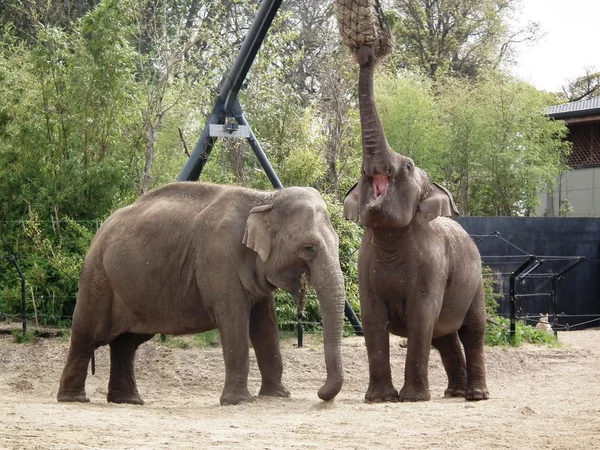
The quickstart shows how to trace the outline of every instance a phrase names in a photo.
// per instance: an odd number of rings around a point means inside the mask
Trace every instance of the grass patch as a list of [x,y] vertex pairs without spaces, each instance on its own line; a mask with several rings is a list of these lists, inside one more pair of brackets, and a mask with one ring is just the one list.
[[214,347],[219,346],[221,342],[219,331],[217,329],[211,330],[203,333],[197,334],[193,336],[193,341],[197,346],[201,348]]
[[211,330],[206,332],[193,335],[188,335],[176,336],[166,335],[164,342],[160,334],[155,336],[154,339],[158,344],[166,346],[166,347],[183,349],[215,347],[220,345],[220,335],[218,330]]
[[510,322],[507,318],[494,317],[493,320],[497,324],[487,323],[485,344],[491,346],[519,346],[525,343],[529,343],[539,345],[556,346],[560,346],[560,344],[553,334],[536,328],[521,321],[516,321],[514,340],[510,334]]
[[13,330],[11,334],[15,342],[21,344],[31,343],[33,341],[35,337],[35,333],[29,330],[26,332],[24,334],[22,330]]
[[189,343],[181,337],[175,336],[171,336],[167,335],[164,341],[162,340],[161,335],[156,335],[154,339],[161,345],[171,348],[188,349],[191,347]]

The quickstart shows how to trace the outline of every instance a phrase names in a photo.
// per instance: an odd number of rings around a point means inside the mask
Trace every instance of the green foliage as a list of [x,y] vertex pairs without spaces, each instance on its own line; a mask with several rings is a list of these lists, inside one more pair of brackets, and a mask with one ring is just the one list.
[[[14,244],[13,252],[19,256],[18,262],[27,282],[26,290],[27,312],[30,319],[36,318],[39,324],[65,326],[69,324],[75,303],[80,269],[86,252],[93,235],[93,231],[68,218],[58,222],[54,221],[41,222],[36,212],[31,210],[28,219],[20,223],[6,223],[11,226],[8,233],[2,230],[9,241]],[[11,267],[0,275],[0,310],[9,315],[16,315],[20,313],[21,305],[21,283],[16,270]],[[96,223],[91,224],[94,228]]]
[[377,79],[378,102],[389,143],[394,150],[413,157],[418,165],[428,173],[432,179],[443,182],[452,192],[463,215],[530,215],[537,205],[539,192],[553,185],[558,174],[566,169],[564,161],[571,147],[564,139],[568,130],[563,122],[550,119],[540,113],[553,99],[528,85],[495,73],[481,74],[479,83],[448,79],[432,87],[426,82],[414,76],[394,77],[384,75]]
[[497,317],[493,317],[494,323],[488,323],[486,331],[486,345],[495,346],[518,346],[524,343],[551,345],[557,345],[557,341],[552,333],[536,329],[535,327],[528,325],[521,321],[516,321],[515,335],[513,340],[510,335],[510,323],[508,319]]
[[[91,3],[32,2],[30,9],[10,0],[0,16],[0,226],[27,279],[27,312],[30,318],[37,314],[40,323],[68,325],[75,300],[81,263],[97,226],[116,209],[134,201],[142,191],[175,180],[211,112],[218,86],[233,60],[259,5],[253,0],[222,2],[95,0]],[[389,142],[396,150],[413,157],[418,165],[453,191],[463,213],[522,215],[533,211],[537,191],[551,184],[568,150],[563,141],[565,125],[548,120],[540,111],[556,99],[487,69],[499,36],[505,31],[504,12],[489,8],[499,1],[432,3],[447,8],[445,18],[456,18],[455,27],[435,53],[439,35],[428,36],[426,60],[420,61],[408,32],[414,29],[398,1],[389,13],[401,51],[393,55],[377,80],[377,99]],[[332,5],[314,0],[284,2],[250,72],[239,98],[249,122],[284,185],[310,185],[324,192],[333,224],[340,238],[340,261],[345,278],[347,299],[359,313],[357,259],[361,229],[342,218],[341,199],[360,176],[360,130],[356,96],[357,66],[340,48]],[[219,139],[203,172],[202,180],[267,189],[272,186],[245,141]],[[20,311],[20,279],[3,258],[0,273],[0,313],[12,315]],[[432,68],[436,63],[435,72],[464,74],[477,82],[430,80],[395,68]],[[297,306],[290,295],[277,292],[277,306],[282,328],[294,328]],[[319,306],[313,291],[307,290],[304,321],[320,322]],[[463,4],[471,14],[463,18],[451,13]],[[488,29],[478,28],[478,17],[487,19]],[[413,35],[422,40],[424,29]],[[426,16],[436,11],[419,9]]]
[[483,71],[497,68],[501,63],[511,59],[516,44],[536,40],[539,36],[538,23],[529,23],[519,29],[514,29],[513,15],[519,12],[520,0],[394,0],[388,13],[396,40],[396,52],[392,58],[398,66],[421,72],[432,78],[439,78],[448,74],[461,78],[475,78]]
[[446,131],[440,119],[440,115],[438,101],[432,93],[431,83],[426,79],[406,72],[400,77],[383,74],[377,78],[375,86],[378,112],[381,116],[388,143],[397,152],[412,158],[418,166],[427,167],[432,177],[437,179],[441,174],[435,163],[439,156],[445,154],[449,144],[446,138]]
[[22,330],[14,330],[11,334],[15,343],[24,344],[30,343],[34,340],[35,336],[33,332],[29,330],[25,333],[24,334]]
[[205,348],[219,346],[220,344],[220,335],[218,330],[211,330],[206,332],[193,335],[186,335],[176,336],[166,335],[164,342],[161,335],[157,335],[153,338],[159,345],[163,345],[170,348],[186,349],[195,348]]
[[495,288],[499,282],[494,278],[493,272],[490,267],[484,265],[482,268],[482,275],[483,279],[484,293],[486,309],[486,316],[489,318],[493,318],[497,317],[498,304],[498,300],[502,298],[503,294],[500,292],[496,292]]
[[553,334],[536,328],[521,321],[517,321],[515,325],[515,335],[513,339],[510,334],[510,321],[497,315],[498,301],[504,294],[494,291],[498,281],[494,279],[492,270],[488,267],[484,266],[482,272],[483,277],[486,308],[486,314],[487,318],[485,344],[491,346],[518,346],[524,343],[551,345],[556,345],[557,342]]
[[220,335],[218,330],[213,330],[194,335],[193,337],[195,344],[201,348],[212,347],[220,345],[221,340]]
[[156,335],[154,339],[161,345],[171,348],[186,349],[190,349],[190,344],[187,339],[185,339],[179,336],[173,336],[167,335],[163,342],[161,335]]

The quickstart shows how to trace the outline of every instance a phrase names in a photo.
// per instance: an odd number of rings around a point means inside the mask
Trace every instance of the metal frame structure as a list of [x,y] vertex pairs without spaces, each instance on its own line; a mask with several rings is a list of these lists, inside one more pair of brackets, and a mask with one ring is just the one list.
[[[519,266],[511,272],[505,273],[502,275],[509,275],[509,290],[508,294],[510,303],[510,312],[509,316],[510,324],[510,336],[514,339],[516,332],[516,321],[518,316],[517,309],[517,301],[522,298],[541,296],[550,296],[553,319],[552,325],[556,325],[558,316],[557,311],[558,298],[557,295],[557,282],[564,277],[566,273],[570,271],[587,260],[582,256],[549,256],[533,255],[528,253],[500,236],[499,232],[495,231],[487,235],[471,235],[477,245],[489,238],[495,238],[500,239],[510,246],[517,250],[522,255],[482,255],[482,261],[487,264],[486,259],[505,258],[503,259],[513,258],[513,263],[519,263]],[[519,294],[517,291],[517,282],[528,277],[531,278],[549,278],[551,281],[551,292],[525,293]],[[563,261],[567,263],[556,272],[550,271],[544,273],[534,272],[543,264],[552,261]],[[500,262],[496,261],[491,264],[508,264],[505,262]],[[557,335],[556,327],[553,334]],[[562,317],[567,317],[563,313]]]
[[[178,181],[197,181],[200,176],[218,137],[235,138],[243,137],[247,140],[272,184],[275,189],[281,189],[283,186],[244,116],[242,108],[238,100],[238,94],[260,47],[283,0],[262,0],[256,16],[245,38],[238,54],[228,74],[221,82],[220,90],[209,118],[197,143],[187,162],[178,177]],[[362,325],[346,299],[345,310],[345,315],[352,324],[357,335],[362,335]],[[302,347],[302,321],[299,313],[297,322],[298,338],[298,346]]]

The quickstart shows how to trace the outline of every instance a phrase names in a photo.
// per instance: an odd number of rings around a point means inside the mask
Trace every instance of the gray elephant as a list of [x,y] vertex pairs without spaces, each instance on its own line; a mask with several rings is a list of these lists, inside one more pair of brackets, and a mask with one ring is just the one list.
[[324,202],[315,189],[294,187],[272,192],[264,192],[237,187],[179,181],[147,193],[131,205],[117,211],[102,225],[92,243],[82,269],[78,298],[73,316],[71,343],[58,394],[58,401],[88,401],[85,390],[87,368],[94,349],[105,344],[110,344],[110,375],[107,398],[109,402],[143,404],[137,389],[134,371],[134,354],[139,345],[159,333],[177,335],[219,329],[225,362],[226,380],[220,400],[221,404],[236,404],[254,399],[247,387],[249,368],[249,338],[254,349],[262,379],[259,395],[286,397],[290,394],[281,381],[283,370],[273,292],[277,286],[293,294],[299,303],[303,302],[302,275],[307,275],[319,298],[322,313],[327,380],[317,393],[322,400],[330,400],[338,394],[343,382],[341,355],[341,336],[345,298],[344,284],[338,256],[338,237],[331,225]]
[[[361,310],[369,363],[370,378],[366,401],[417,401],[430,399],[428,380],[428,363],[431,344],[439,350],[448,378],[447,397],[464,397],[468,400],[480,400],[489,398],[486,382],[484,359],[485,308],[480,256],[477,247],[460,225],[449,217],[459,216],[451,194],[444,188],[430,181],[425,173],[414,165],[411,159],[396,153],[389,147],[375,107],[372,88],[375,59],[369,47],[362,47],[356,55],[360,66],[359,95],[363,144],[363,162],[361,179],[349,193],[344,202],[344,216],[366,227],[359,253],[358,267]],[[404,386],[398,394],[392,383],[389,356],[389,333],[407,337],[408,344]],[[464,356],[460,343],[464,346]]]

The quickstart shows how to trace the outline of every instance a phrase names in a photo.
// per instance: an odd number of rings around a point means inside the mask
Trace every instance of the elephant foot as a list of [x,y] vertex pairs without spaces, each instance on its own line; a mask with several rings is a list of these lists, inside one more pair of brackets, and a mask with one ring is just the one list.
[[455,398],[457,397],[464,398],[466,394],[464,388],[460,387],[449,387],[445,390],[444,394],[444,398]]
[[264,384],[262,385],[258,395],[261,396],[268,396],[277,397],[290,398],[290,392],[280,383],[277,384]]
[[75,402],[86,403],[90,401],[86,394],[84,389],[80,390],[74,391],[66,391],[60,390],[57,395],[57,402]]
[[411,402],[426,401],[430,400],[430,392],[428,388],[423,388],[409,387],[405,385],[401,390],[399,394],[399,400],[402,402]]
[[392,386],[384,389],[369,388],[365,396],[365,401],[371,403],[395,402],[399,401],[398,391]]
[[466,393],[465,396],[466,400],[470,401],[474,401],[485,400],[489,399],[489,393],[487,389],[488,388],[469,388]]
[[107,395],[107,402],[112,403],[127,404],[140,405],[144,405],[144,402],[141,397],[137,393],[125,392],[109,392]]
[[240,393],[239,392],[231,393],[223,392],[220,398],[220,404],[223,406],[231,405],[235,405],[239,404],[243,402],[254,402],[255,398],[246,390],[246,392]]

